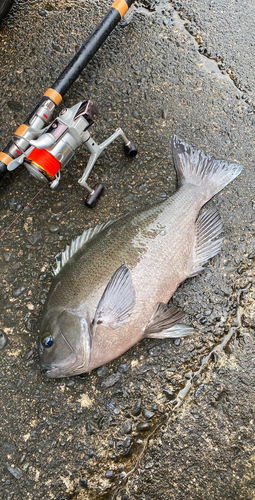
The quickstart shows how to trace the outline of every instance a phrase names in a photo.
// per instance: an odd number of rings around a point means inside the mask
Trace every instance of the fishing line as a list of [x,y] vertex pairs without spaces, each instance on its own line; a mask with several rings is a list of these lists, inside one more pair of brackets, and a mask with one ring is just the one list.
[[4,235],[10,228],[18,219],[28,207],[40,193],[45,187],[46,185],[45,183],[36,194],[30,201],[23,209],[18,215],[12,222],[4,231],[1,235],[0,238],[1,239]]

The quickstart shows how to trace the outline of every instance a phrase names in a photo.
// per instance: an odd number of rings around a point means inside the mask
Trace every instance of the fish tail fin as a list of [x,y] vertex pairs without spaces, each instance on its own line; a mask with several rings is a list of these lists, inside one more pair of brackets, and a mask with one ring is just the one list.
[[188,183],[195,185],[201,188],[205,198],[204,203],[210,200],[214,195],[220,191],[240,174],[242,170],[242,165],[221,160],[217,160],[201,151],[189,145],[176,135],[174,135],[172,141],[172,148],[175,167],[177,172],[178,182],[179,186]]

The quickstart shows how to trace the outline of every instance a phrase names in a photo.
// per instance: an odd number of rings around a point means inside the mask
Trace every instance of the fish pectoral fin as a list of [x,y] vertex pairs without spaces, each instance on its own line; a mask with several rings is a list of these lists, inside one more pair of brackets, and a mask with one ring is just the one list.
[[144,336],[151,338],[175,338],[185,336],[189,334],[195,332],[193,328],[187,325],[178,322],[183,318],[185,314],[174,306],[172,305],[168,306],[167,304],[159,302],[156,307],[152,315],[150,320],[146,326],[144,332]]
[[93,321],[93,325],[100,324],[104,324],[114,329],[126,322],[133,311],[135,303],[135,292],[132,281],[131,273],[126,264],[122,264],[115,272],[107,285],[98,305]]
[[214,239],[222,233],[223,229],[221,220],[218,211],[214,208],[206,210],[197,220],[196,225],[196,234],[193,265],[189,275],[189,277],[195,276],[200,273],[203,269],[203,265],[211,258],[215,256],[220,250],[222,245],[223,238]]

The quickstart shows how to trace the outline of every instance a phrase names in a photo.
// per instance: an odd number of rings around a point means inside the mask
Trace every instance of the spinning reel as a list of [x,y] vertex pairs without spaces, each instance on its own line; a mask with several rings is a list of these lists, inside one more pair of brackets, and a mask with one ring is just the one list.
[[98,109],[94,102],[90,100],[81,102],[70,108],[63,109],[58,117],[49,126],[42,128],[49,119],[49,115],[54,107],[51,100],[47,100],[43,104],[37,111],[30,121],[30,125],[22,136],[16,134],[12,137],[14,152],[20,156],[10,162],[7,168],[11,172],[23,163],[31,175],[44,182],[48,182],[51,188],[57,188],[60,178],[60,169],[66,165],[75,155],[75,150],[83,143],[91,155],[86,168],[82,176],[78,181],[80,185],[84,186],[89,192],[85,200],[85,204],[90,207],[93,207],[103,191],[103,187],[100,183],[91,188],[87,183],[88,177],[97,159],[106,147],[108,147],[119,135],[123,140],[126,153],[130,157],[136,156],[137,150],[134,142],[127,137],[121,128],[118,128],[112,135],[99,145],[94,141],[89,132],[89,128],[96,120],[98,116]]

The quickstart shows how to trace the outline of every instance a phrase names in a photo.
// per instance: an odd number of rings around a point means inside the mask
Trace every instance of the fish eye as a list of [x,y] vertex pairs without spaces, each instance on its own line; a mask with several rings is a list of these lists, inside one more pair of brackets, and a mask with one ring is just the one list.
[[54,338],[52,336],[49,332],[46,332],[43,336],[41,341],[43,346],[43,347],[48,348],[52,346],[54,342]]

